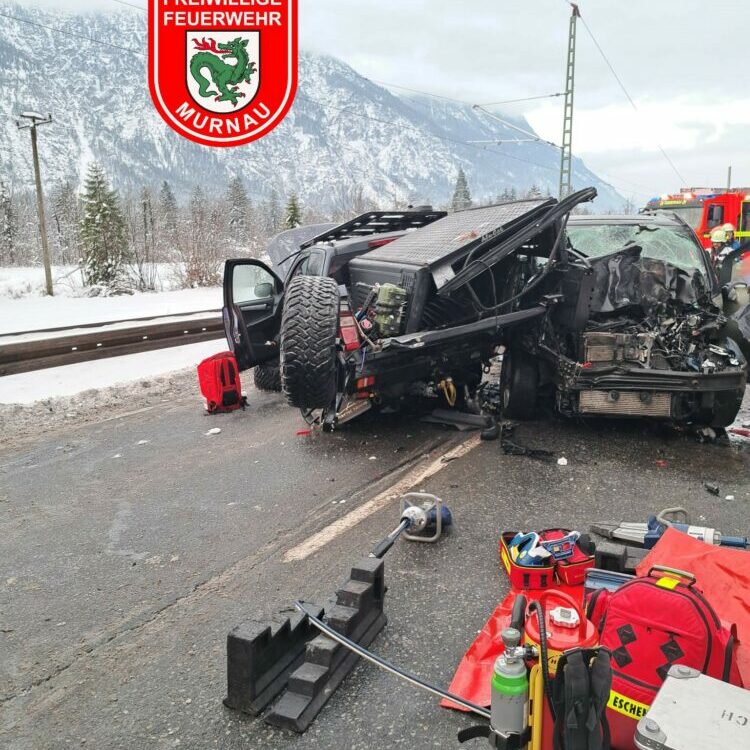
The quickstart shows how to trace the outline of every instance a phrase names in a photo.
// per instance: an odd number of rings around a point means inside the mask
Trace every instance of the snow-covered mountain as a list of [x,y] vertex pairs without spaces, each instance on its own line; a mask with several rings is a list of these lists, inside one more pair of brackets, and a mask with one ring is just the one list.
[[[449,200],[459,167],[464,168],[475,200],[491,199],[510,186],[522,191],[535,184],[545,192],[557,193],[559,151],[538,143],[479,146],[468,142],[519,137],[516,132],[464,105],[430,97],[401,96],[373,83],[336,58],[303,51],[300,63],[300,85],[295,105],[285,121],[272,134],[250,145],[233,149],[208,149],[181,138],[164,124],[150,102],[145,64],[146,14],[130,8],[94,13],[66,13],[0,1],[0,12],[23,20],[0,17],[1,122],[0,171],[18,190],[33,186],[28,132],[17,130],[13,116],[26,109],[52,114],[55,122],[39,130],[40,153],[46,186],[68,179],[78,182],[91,159],[101,162],[118,187],[128,190],[169,180],[180,197],[197,181],[208,191],[223,191],[231,174],[242,175],[253,197],[267,197],[274,188],[283,196],[296,190],[304,205],[332,210],[351,203],[351,196],[360,192],[365,202],[386,206],[406,200],[442,204]],[[624,199],[577,160],[574,165],[574,186],[594,185],[599,189],[598,210],[620,209]],[[515,122],[530,130],[524,119]],[[124,49],[101,45],[100,40]]]

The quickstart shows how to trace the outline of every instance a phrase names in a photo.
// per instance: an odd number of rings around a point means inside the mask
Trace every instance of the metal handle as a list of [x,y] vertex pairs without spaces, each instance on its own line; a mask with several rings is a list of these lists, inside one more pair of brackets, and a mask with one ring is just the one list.
[[511,615],[510,627],[515,629],[522,633],[524,632],[527,601],[525,595],[520,594],[515,597]]
[[404,533],[404,537],[410,541],[428,543],[434,543],[442,536],[442,513],[443,501],[436,496],[428,493],[411,492],[402,496],[401,501],[401,512],[403,512],[408,505],[415,505],[408,500],[412,498],[418,501],[429,502],[434,504],[436,515],[436,527],[435,532],[432,537],[427,537]]
[[650,576],[655,571],[675,575],[690,580],[690,586],[697,582],[694,575],[688,572],[678,569],[660,565],[655,565],[650,568],[648,575]]
[[547,590],[542,593],[538,599],[540,603],[544,605],[545,613],[548,611],[545,602],[546,599],[552,597],[568,605],[577,612],[579,619],[579,637],[583,639],[586,635],[587,625],[587,619],[582,609],[570,595],[558,590]]
[[673,526],[673,522],[665,517],[670,516],[683,515],[683,523],[690,524],[690,518],[688,512],[685,508],[677,506],[679,507],[667,508],[662,510],[657,514],[656,518],[659,523],[667,527]]

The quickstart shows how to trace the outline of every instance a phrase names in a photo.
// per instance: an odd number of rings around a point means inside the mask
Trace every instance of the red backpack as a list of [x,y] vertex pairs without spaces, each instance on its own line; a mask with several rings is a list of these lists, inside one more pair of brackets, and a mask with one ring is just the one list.
[[664,568],[652,568],[648,576],[629,581],[613,592],[599,592],[595,601],[590,601],[588,609],[600,633],[600,645],[610,649],[613,680],[607,711],[613,750],[630,750],[634,748],[634,736],[637,722],[648,711],[672,664],[683,664],[710,676],[742,687],[742,682],[736,660],[734,627],[728,628],[721,623],[714,610],[695,585],[695,579],[689,574]]
[[232,352],[221,352],[202,361],[197,367],[198,380],[201,392],[206,402],[206,410],[210,413],[229,412],[245,407],[245,400],[242,394],[239,372],[235,357]]

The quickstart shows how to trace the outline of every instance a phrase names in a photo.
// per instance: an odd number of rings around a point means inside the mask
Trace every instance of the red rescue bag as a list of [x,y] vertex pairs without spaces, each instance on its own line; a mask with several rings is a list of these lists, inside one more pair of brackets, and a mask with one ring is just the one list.
[[740,686],[742,682],[737,665],[734,630],[723,625],[713,608],[697,588],[693,575],[662,568],[654,568],[644,577],[627,582],[607,596],[603,607],[591,608],[602,612],[599,623],[600,644],[610,650],[613,678],[607,713],[612,738],[611,745],[616,750],[633,750],[636,725],[651,705],[671,666],[677,664],[689,666],[715,678]]
[[241,385],[238,367],[234,354],[227,351],[212,356],[202,361],[197,367],[198,380],[201,392],[206,402],[206,409],[209,413],[230,412],[244,407],[245,401],[242,395]]

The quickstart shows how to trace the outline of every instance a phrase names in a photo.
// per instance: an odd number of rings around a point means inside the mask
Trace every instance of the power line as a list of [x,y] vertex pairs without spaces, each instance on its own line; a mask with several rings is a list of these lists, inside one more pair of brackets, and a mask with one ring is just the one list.
[[380,118],[376,118],[362,113],[356,112],[312,99],[306,95],[298,94],[297,98],[304,99],[325,108],[335,110],[375,122],[413,131],[427,135],[436,139],[460,145],[479,149],[493,153],[503,157],[553,171],[557,171],[554,167],[550,167],[546,165],[485,147],[474,143],[432,133],[418,127]]
[[[472,102],[426,91],[382,81],[376,79],[368,78],[367,80],[384,87],[411,92],[425,96],[461,104],[473,106]],[[480,106],[495,106],[519,103],[557,97],[564,96],[564,92],[512,99],[484,103]],[[119,2],[122,0],[113,0]]]
[[[583,25],[620,88],[634,110],[640,114],[640,111],[633,98],[628,91],[613,65],[595,36],[584,18],[580,15],[580,19]],[[686,181],[660,143],[653,141],[682,184],[686,184]],[[568,5],[567,0],[562,0]]]
[[522,98],[505,100],[485,103],[479,106],[495,106],[525,102],[550,98],[554,98],[564,96],[566,92],[559,92],[551,94],[534,96]]
[[93,43],[136,54],[144,57],[144,53],[141,51],[102,41],[82,34],[50,26],[2,12],[0,10],[0,16],[18,22],[23,23],[70,37],[82,39]]
[[147,10],[145,7],[128,2],[125,0],[112,0],[112,1],[124,6],[130,7],[136,9],[146,12]]
[[371,82],[384,87],[401,90],[451,102],[466,105],[470,105],[471,103],[465,100],[458,99],[430,92],[394,84],[370,78],[366,78]]

